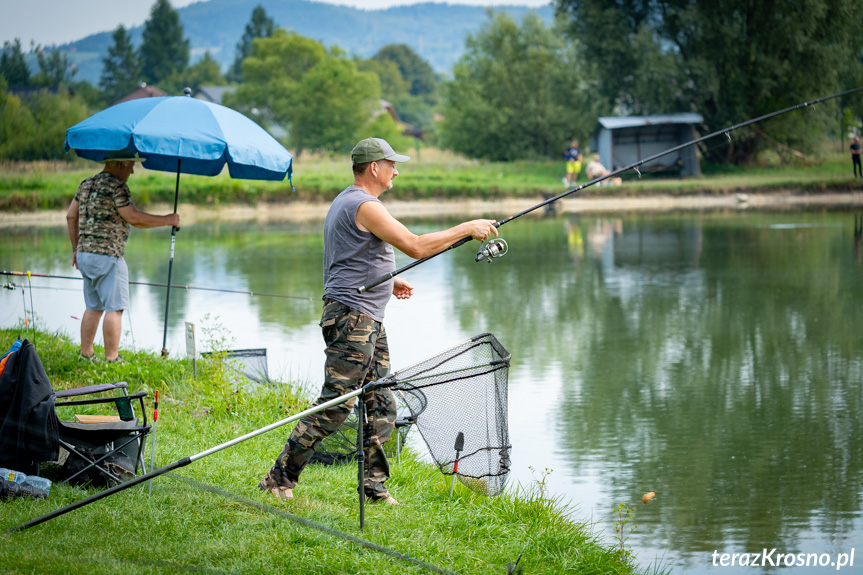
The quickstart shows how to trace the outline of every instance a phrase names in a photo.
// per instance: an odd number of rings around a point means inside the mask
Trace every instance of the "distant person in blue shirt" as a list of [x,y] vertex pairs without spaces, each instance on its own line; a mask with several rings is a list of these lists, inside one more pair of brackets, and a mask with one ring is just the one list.
[[564,157],[566,161],[566,175],[563,181],[564,185],[569,186],[574,186],[582,167],[582,156],[580,152],[578,140],[573,140],[564,153]]

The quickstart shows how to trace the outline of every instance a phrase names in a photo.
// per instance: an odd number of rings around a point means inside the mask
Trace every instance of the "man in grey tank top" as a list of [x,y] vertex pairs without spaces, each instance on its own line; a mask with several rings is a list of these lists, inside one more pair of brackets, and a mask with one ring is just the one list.
[[[399,174],[395,163],[409,161],[408,157],[396,153],[385,140],[368,138],[358,143],[352,151],[354,182],[333,201],[324,222],[324,305],[320,324],[326,348],[325,376],[321,395],[314,405],[318,405],[348,393],[387,375],[390,365],[388,346],[383,322],[386,306],[392,296],[401,299],[409,299],[415,290],[406,280],[396,277],[374,288],[358,293],[357,288],[369,284],[374,279],[395,270],[394,247],[417,260],[435,254],[467,236],[482,241],[498,233],[493,220],[481,219],[464,222],[449,229],[418,236],[390,215],[378,197],[393,186],[393,179]],[[291,500],[300,474],[321,441],[336,431],[349,415],[356,398],[302,418],[290,435],[284,448],[258,487],[279,499]],[[385,485],[390,469],[382,447],[392,435],[396,414],[396,403],[391,390],[380,389],[363,395],[367,416],[364,426],[365,492],[369,500],[398,504]]]

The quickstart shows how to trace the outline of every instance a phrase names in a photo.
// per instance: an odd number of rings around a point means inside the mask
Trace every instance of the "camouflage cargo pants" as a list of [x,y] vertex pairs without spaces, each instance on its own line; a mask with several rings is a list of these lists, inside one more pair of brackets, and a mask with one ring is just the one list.
[[[322,334],[326,344],[325,380],[321,394],[315,406],[350,392],[367,383],[381,378],[388,373],[390,365],[386,334],[383,325],[365,314],[332,300],[326,300],[321,319]],[[326,437],[335,432],[348,416],[357,398],[350,400],[305,417],[296,425],[271,471],[271,475],[277,483],[294,488],[303,469],[310,460],[318,444]],[[389,389],[379,389],[361,396],[366,405],[367,421],[363,426],[365,463],[365,493],[372,500],[384,498],[389,495],[384,483],[389,477],[389,466],[383,447],[393,433],[396,414],[396,401]]]

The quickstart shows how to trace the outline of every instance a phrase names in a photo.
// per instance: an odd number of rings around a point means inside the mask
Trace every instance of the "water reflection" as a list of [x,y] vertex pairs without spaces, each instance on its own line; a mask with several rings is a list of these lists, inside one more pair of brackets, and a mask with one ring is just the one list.
[[[393,302],[386,319],[396,368],[405,366],[483,331],[492,331],[514,355],[509,389],[514,481],[531,483],[548,467],[550,490],[566,497],[611,540],[615,524],[610,511],[620,503],[635,505],[638,529],[628,542],[645,565],[660,556],[679,572],[709,572],[712,552],[758,552],[775,547],[782,552],[847,552],[856,545],[863,562],[863,430],[859,413],[863,396],[863,272],[859,263],[860,225],[847,213],[772,214],[751,211],[741,214],[700,214],[527,217],[500,230],[510,246],[508,255],[492,264],[476,264],[468,247],[461,248],[408,272],[418,294],[409,302]],[[318,385],[323,357],[318,327],[322,242],[318,225],[210,225],[182,231],[174,264],[175,283],[313,297],[313,301],[178,291],[171,298],[170,343],[181,346],[183,322],[214,313],[242,347],[268,347],[272,364],[281,362]],[[4,230],[4,267],[70,275],[63,230]],[[168,244],[165,234],[136,232],[128,247],[132,279],[162,283],[166,275]],[[136,339],[152,350],[160,346],[164,289],[135,288],[132,315]],[[65,326],[58,318],[82,307],[75,290],[37,299],[34,306],[43,320]],[[2,325],[17,322],[21,291],[2,294]],[[412,222],[417,233],[442,227],[446,222]],[[648,506],[639,501],[648,490],[659,494]],[[69,281],[50,284],[68,289]]]
[[[464,266],[464,284],[453,295],[494,314],[498,329],[534,371],[535,393],[548,393],[548,378],[561,377],[553,423],[568,476],[599,476],[606,502],[632,502],[651,489],[661,494],[654,505],[639,508],[642,546],[678,550],[689,572],[709,568],[708,551],[756,551],[774,546],[789,552],[812,546],[840,550],[861,540],[860,522],[863,443],[858,413],[863,382],[861,323],[860,269],[846,264],[842,222],[830,217],[753,215],[740,218],[565,219],[563,242],[553,240],[553,223],[538,221],[507,233],[513,259],[522,258],[496,279],[494,290]],[[530,236],[532,249],[519,252],[518,245]]]
[[856,258],[858,267],[861,263],[861,245],[863,245],[863,214],[855,214],[854,219],[854,251]]

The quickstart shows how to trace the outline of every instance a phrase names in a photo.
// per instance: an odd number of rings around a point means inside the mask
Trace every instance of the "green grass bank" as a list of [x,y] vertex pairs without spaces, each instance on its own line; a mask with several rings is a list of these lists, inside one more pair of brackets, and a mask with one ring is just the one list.
[[[361,544],[339,534],[361,539],[450,572],[500,575],[523,553],[519,565],[525,574],[623,574],[648,572],[637,567],[624,539],[631,525],[621,524],[622,534],[597,534],[591,526],[580,521],[569,505],[545,492],[542,475],[532,486],[485,499],[457,483],[454,496],[449,498],[449,478],[405,450],[398,465],[393,462],[390,488],[402,506],[366,505],[366,529],[359,531],[355,466],[308,466],[292,502],[281,502],[259,492],[255,486],[281,449],[291,424],[154,479],[150,495],[145,482],[23,531],[10,533],[4,531],[98,492],[59,484],[53,486],[48,500],[0,500],[0,571],[13,574],[84,574],[239,573],[243,574],[300,573],[426,573],[435,571]],[[149,353],[121,350],[128,363],[115,365],[79,363],[76,341],[64,334],[29,333],[55,390],[106,382],[127,381],[131,391],[147,390],[150,410],[155,389],[160,391],[156,465],[161,467],[280,420],[308,406],[293,384],[286,382],[244,391],[236,388],[219,360],[199,361],[196,380],[189,360],[163,359]],[[19,334],[28,335],[23,326],[1,329],[3,353]],[[285,514],[306,518],[331,530],[327,532],[299,524]]]
[[[765,155],[759,164],[744,167],[702,165],[703,176],[692,178],[672,178],[665,174],[645,173],[640,179],[635,172],[625,173],[621,187],[591,186],[580,193],[586,197],[693,196],[785,192],[808,194],[863,191],[863,180],[854,179],[848,154],[838,152],[834,143],[817,155],[803,159]],[[424,149],[409,162],[400,166],[393,197],[402,200],[494,199],[535,197],[563,193],[563,161],[521,161],[502,163],[474,161],[433,149]],[[182,175],[180,182],[180,203],[206,206],[237,204],[253,205],[298,202],[327,203],[352,180],[349,159],[305,155],[294,162],[293,192],[289,181],[275,182],[232,180],[226,172],[216,177]],[[70,162],[53,162],[0,165],[0,210],[11,213],[66,209],[80,182],[101,169],[99,164],[76,159]],[[143,207],[153,203],[173,203],[176,175],[139,168],[129,183],[136,203]],[[578,183],[587,182],[583,172]]]

